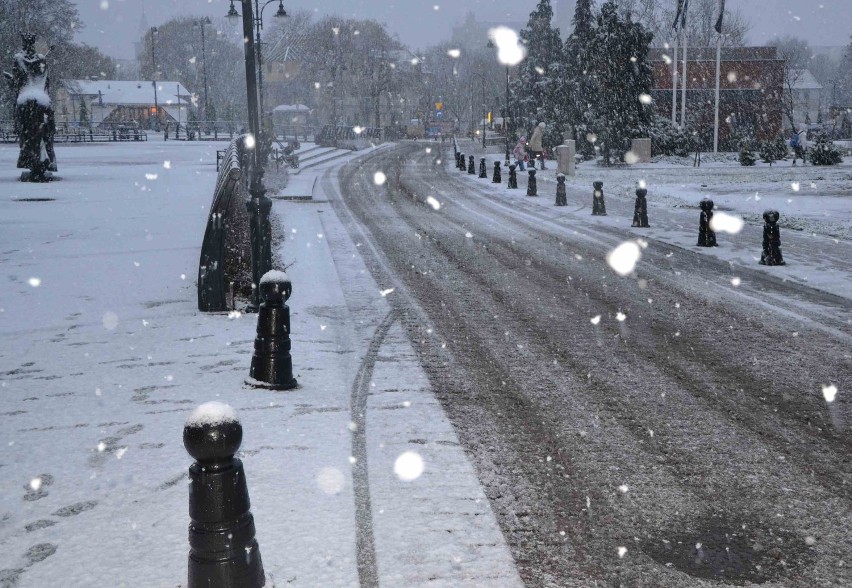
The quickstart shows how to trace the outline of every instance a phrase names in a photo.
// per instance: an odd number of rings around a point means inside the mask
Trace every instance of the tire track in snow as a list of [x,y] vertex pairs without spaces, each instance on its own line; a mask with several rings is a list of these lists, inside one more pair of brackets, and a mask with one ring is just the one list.
[[360,587],[378,587],[378,580],[368,468],[366,438],[366,414],[369,389],[378,354],[391,327],[397,321],[397,312],[392,308],[377,328],[374,334],[356,375],[352,388],[350,408],[352,421],[354,425],[352,433],[352,450],[355,460],[352,465],[353,491],[355,499],[357,564]]

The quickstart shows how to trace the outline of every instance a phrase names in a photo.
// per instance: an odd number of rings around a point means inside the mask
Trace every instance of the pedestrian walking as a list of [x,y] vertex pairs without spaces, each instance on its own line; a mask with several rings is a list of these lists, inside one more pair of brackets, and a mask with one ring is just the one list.
[[792,165],[796,166],[797,159],[801,159],[804,166],[806,162],[807,136],[807,131],[804,129],[795,132],[795,128],[790,140],[790,146],[794,152],[794,157]]
[[527,157],[526,146],[526,137],[522,136],[517,143],[514,148],[512,153],[515,160],[515,164],[520,171],[524,171],[524,163]]
[[540,158],[541,162],[541,170],[545,169],[544,163],[543,148],[542,142],[543,140],[543,133],[546,126],[544,122],[539,122],[533,131],[529,144],[530,158],[532,167],[535,167],[535,161]]

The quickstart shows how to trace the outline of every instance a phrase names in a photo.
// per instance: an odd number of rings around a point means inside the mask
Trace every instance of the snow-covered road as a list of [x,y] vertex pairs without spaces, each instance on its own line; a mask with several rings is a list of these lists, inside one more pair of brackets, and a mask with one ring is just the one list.
[[[652,233],[629,228],[633,199],[614,193],[608,219],[591,219],[585,197],[570,196],[568,210],[552,208],[551,184],[544,198],[532,199],[452,169],[452,148],[420,143],[373,155],[363,164],[342,170],[340,195],[327,179],[326,190],[381,287],[395,289],[388,298],[403,318],[433,387],[473,462],[526,584],[537,586],[650,585],[686,587],[765,583],[776,586],[843,586],[852,582],[849,560],[852,404],[845,388],[851,380],[852,307],[846,292],[831,292],[850,283],[849,242],[784,233],[793,263],[786,268],[763,268],[739,254],[749,249],[759,256],[760,229],[750,224],[738,235],[725,235],[722,251],[695,250],[696,212],[675,206],[652,208]],[[607,251],[638,236],[648,243],[633,274],[619,278],[605,262]],[[824,288],[807,286],[801,276],[812,275]],[[377,170],[389,179],[383,187],[373,184]],[[832,243],[841,253],[828,258]]]

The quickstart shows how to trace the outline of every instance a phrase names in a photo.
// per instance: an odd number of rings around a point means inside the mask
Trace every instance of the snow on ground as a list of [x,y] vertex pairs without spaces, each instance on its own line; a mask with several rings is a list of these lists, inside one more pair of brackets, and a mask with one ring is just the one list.
[[[209,400],[225,403],[237,410],[245,430],[240,456],[245,465],[262,557],[271,585],[332,586],[358,585],[358,565],[387,585],[520,585],[512,560],[473,471],[431,390],[406,336],[328,204],[276,201],[274,210],[289,236],[282,256],[290,266],[294,366],[300,389],[283,393],[245,387],[254,338],[255,315],[197,313],[195,282],[200,246],[215,178],[215,151],[222,143],[153,142],[57,147],[61,181],[41,185],[17,183],[16,148],[0,145],[0,269],[6,284],[0,297],[0,411],[2,455],[0,464],[0,586],[68,586],[176,586],[185,582],[187,552],[187,469],[192,461],[182,446],[183,423],[196,407]],[[375,559],[356,549],[356,534],[373,536]],[[346,159],[315,168],[317,173]]]
[[[503,155],[494,147],[485,155],[479,146],[463,140],[458,147],[467,155],[486,156],[489,175],[488,181],[452,168],[452,145],[447,143],[450,171],[485,193],[498,195],[511,205],[544,207],[553,210],[554,218],[565,218],[569,224],[577,221],[623,228],[640,237],[649,238],[663,245],[691,249],[729,261],[733,267],[766,272],[840,296],[851,297],[849,285],[852,274],[852,158],[848,157],[842,165],[828,167],[792,166],[792,160],[746,168],[730,157],[705,158],[700,168],[692,167],[692,158],[668,158],[662,162],[606,168],[587,161],[578,166],[576,176],[567,180],[568,207],[554,208],[556,161],[546,161],[548,170],[537,170],[538,198],[527,198],[528,171],[518,173],[518,190],[509,190],[506,186],[509,171],[504,167],[501,187],[490,184],[494,161],[503,161]],[[700,210],[698,204],[702,198],[712,198],[716,209],[746,220],[745,228],[736,235],[718,234],[719,248],[696,248]],[[781,213],[780,225],[783,256],[788,265],[781,267],[758,266],[762,246],[763,210],[775,208]],[[641,183],[647,187],[650,229],[631,228],[635,190]],[[608,217],[591,217],[592,181],[603,181]],[[434,144],[424,144],[424,148],[434,148]]]

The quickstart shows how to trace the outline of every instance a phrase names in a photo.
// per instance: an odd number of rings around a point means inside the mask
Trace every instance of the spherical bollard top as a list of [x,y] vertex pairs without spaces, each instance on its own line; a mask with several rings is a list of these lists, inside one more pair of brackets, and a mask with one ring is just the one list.
[[528,172],[530,176],[535,176],[536,174],[536,170],[534,169],[529,169]]
[[183,436],[184,445],[189,454],[200,463],[219,462],[229,460],[238,450],[242,441],[242,427],[237,414],[233,408],[226,404],[218,402],[208,402],[197,407],[187,419],[184,427]]
[[636,191],[636,195],[641,198],[645,198],[647,195],[647,189],[643,188],[638,188]]
[[780,213],[775,210],[768,209],[763,213],[763,217],[766,222],[771,223],[776,223],[780,218]]
[[595,181],[594,183],[593,181],[593,186],[596,191],[601,191],[603,186],[603,182],[601,181]]
[[510,171],[514,171],[516,169],[516,165],[514,164],[510,164],[509,167]]
[[714,203],[711,199],[705,198],[701,200],[700,205],[701,210],[706,211],[710,211],[714,208]]
[[285,272],[277,270],[271,270],[264,274],[260,281],[260,289],[265,303],[274,306],[282,304],[288,300],[292,293],[292,284],[289,278]]
[[557,181],[560,183],[564,183],[566,179],[565,175],[563,173],[559,173],[558,175],[557,173]]

